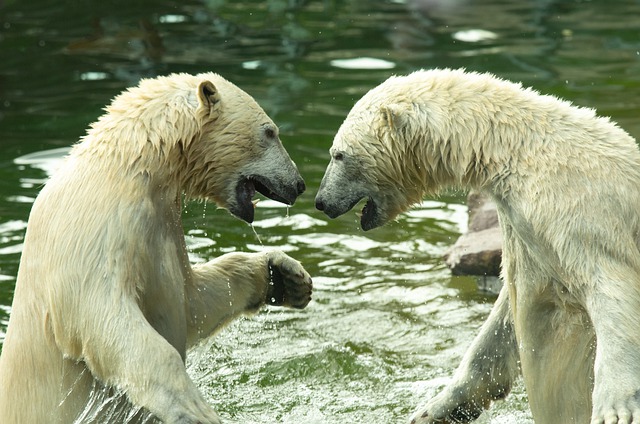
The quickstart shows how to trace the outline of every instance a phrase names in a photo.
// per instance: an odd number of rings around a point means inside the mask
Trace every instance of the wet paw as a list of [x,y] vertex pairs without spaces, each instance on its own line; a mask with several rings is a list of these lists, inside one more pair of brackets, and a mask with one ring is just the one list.
[[614,401],[610,399],[594,399],[594,406],[591,424],[636,424],[640,423],[640,389],[633,396],[629,396],[626,400]]
[[215,411],[209,406],[205,404],[199,404],[199,402],[186,402],[187,410],[185,410],[167,418],[162,422],[177,424],[221,424],[219,417]]
[[270,278],[268,286],[266,301],[268,305],[291,307],[301,309],[307,306],[311,299],[312,287],[312,281],[310,276],[299,262],[281,252],[277,251],[269,253],[269,268]]
[[206,420],[181,416],[176,422],[175,420],[175,424],[220,424],[222,423],[218,419],[214,420]]
[[471,422],[477,419],[485,409],[488,409],[492,401],[504,399],[509,392],[509,387],[495,388],[492,390],[480,391],[474,395],[463,389],[453,389],[448,387],[429,402],[425,407],[418,410],[411,418],[411,424],[442,424],[465,423]]
[[434,412],[428,407],[423,411],[419,411],[412,417],[411,424],[429,424],[436,423],[440,424],[461,423],[467,423],[476,419],[481,415],[485,408],[472,402],[467,402],[456,406],[445,416],[441,415],[436,412]]

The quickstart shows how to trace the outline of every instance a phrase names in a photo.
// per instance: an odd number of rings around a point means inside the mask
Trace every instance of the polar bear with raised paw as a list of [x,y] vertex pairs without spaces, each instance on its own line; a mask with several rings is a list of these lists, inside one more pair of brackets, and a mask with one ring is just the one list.
[[303,309],[311,299],[311,278],[300,263],[279,251],[227,254],[206,263],[190,266],[181,221],[182,197],[212,200],[246,222],[254,221],[253,195],[257,192],[290,205],[305,189],[304,181],[279,140],[278,128],[248,94],[215,73],[195,75],[179,74],[147,80],[117,96],[37,196],[29,219],[7,333],[0,361],[0,422],[5,424],[134,423],[162,422],[168,424],[217,424],[221,421],[186,374],[185,359],[187,349],[239,315],[255,312],[266,303]]

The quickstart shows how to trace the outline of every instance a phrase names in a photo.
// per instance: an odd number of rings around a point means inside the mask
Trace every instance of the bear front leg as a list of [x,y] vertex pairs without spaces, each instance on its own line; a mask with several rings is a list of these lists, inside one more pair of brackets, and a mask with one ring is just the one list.
[[[76,408],[95,394],[83,391],[82,387],[74,387],[83,374],[85,364],[92,376],[102,384],[125,394],[134,409],[143,408],[166,424],[221,424],[218,415],[206,401],[188,375],[181,354],[151,326],[134,300],[126,297],[113,297],[103,296],[100,303],[80,305],[79,310],[51,317],[48,322],[53,331],[53,337],[63,354],[77,366],[68,368],[65,379],[70,381],[61,384],[67,395],[58,407],[68,410],[69,416],[79,416],[84,412]],[[105,398],[98,410],[92,410],[90,415],[95,417],[95,422],[111,422],[110,408],[118,407],[112,403],[118,400],[118,396]]]
[[411,424],[452,423],[460,423],[474,421],[494,401],[506,397],[518,372],[518,352],[510,313],[508,291],[505,284],[489,316],[456,371],[452,380],[443,391],[416,412],[411,419]]
[[189,309],[188,336],[187,343],[189,347],[201,339],[211,335],[239,315],[256,312],[260,307],[266,304],[304,309],[311,299],[312,283],[310,276],[299,262],[279,250],[259,253],[229,253],[203,264],[194,266],[192,282],[185,287]]
[[[152,342],[147,346],[154,355],[159,355],[152,362],[147,357],[130,365],[145,370],[145,378],[142,385],[136,386],[135,371],[131,370],[122,385],[133,404],[143,406],[164,423],[181,424],[220,424],[221,422],[216,412],[206,401],[188,375],[181,357],[178,352],[170,346],[162,346],[162,341],[158,340],[157,348],[166,350],[161,354],[155,349]],[[159,362],[164,358],[166,362]]]
[[587,309],[596,333],[596,351],[594,367],[594,387],[592,395],[592,415],[591,424],[636,424],[640,423],[640,314],[640,281],[636,273],[619,263],[612,272],[618,278],[600,278],[595,289],[587,298]]

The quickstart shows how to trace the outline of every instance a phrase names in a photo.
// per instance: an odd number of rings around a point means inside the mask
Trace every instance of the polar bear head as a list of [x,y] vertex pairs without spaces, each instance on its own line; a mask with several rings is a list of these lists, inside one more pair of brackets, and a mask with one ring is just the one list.
[[128,90],[116,97],[103,116],[94,124],[86,138],[93,142],[92,154],[98,151],[96,144],[108,145],[105,150],[112,152],[116,150],[128,168],[146,176],[157,186],[173,186],[188,197],[212,200],[238,217],[250,223],[254,218],[253,196],[258,192],[276,201],[292,204],[305,188],[304,181],[280,141],[278,128],[251,96],[214,72],[199,75],[177,74],[141,81],[139,85]]
[[350,210],[363,199],[367,199],[361,214],[361,228],[365,231],[382,225],[421,199],[426,189],[427,170],[419,160],[418,152],[414,151],[416,139],[430,136],[423,121],[429,120],[426,116],[421,116],[417,105],[406,95],[407,87],[401,87],[397,78],[392,78],[370,91],[356,103],[337,132],[330,150],[331,158],[316,197],[316,207],[332,218],[339,216]]
[[234,215],[248,222],[252,222],[254,217],[253,195],[258,192],[271,199],[291,205],[305,189],[304,181],[280,141],[278,128],[251,96],[221,77],[213,74],[198,75],[201,80],[196,88],[195,95],[198,101],[197,111],[205,118],[200,135],[189,145],[185,146],[184,153],[189,171],[186,177],[186,190],[188,195],[200,197],[213,197],[217,204],[228,209]]
[[[448,69],[434,69],[414,72],[405,76],[393,76],[368,92],[355,104],[338,131],[330,151],[331,159],[316,197],[316,207],[332,218],[347,212],[363,199],[367,200],[362,212],[361,227],[365,231],[382,225],[421,200],[424,195],[450,186],[483,188],[489,185],[494,177],[500,178],[511,158],[511,153],[526,136],[522,129],[514,126],[514,108],[510,105],[530,102],[536,95],[532,90],[522,90],[520,85],[501,80],[491,75]],[[530,118],[527,132],[544,131],[537,127],[544,124]],[[497,131],[501,131],[498,137],[492,135]]]

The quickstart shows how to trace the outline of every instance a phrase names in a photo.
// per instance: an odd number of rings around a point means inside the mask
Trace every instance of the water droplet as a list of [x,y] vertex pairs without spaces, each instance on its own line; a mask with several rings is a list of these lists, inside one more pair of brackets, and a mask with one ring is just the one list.
[[259,236],[253,224],[249,224],[255,235],[257,239],[261,246],[262,245],[263,245],[262,241]]

